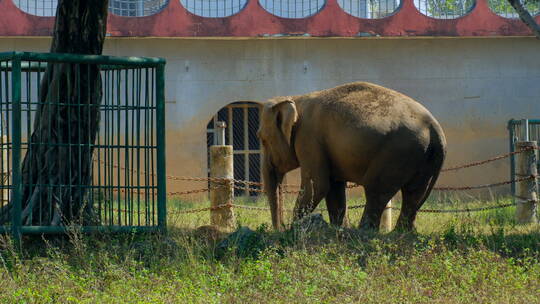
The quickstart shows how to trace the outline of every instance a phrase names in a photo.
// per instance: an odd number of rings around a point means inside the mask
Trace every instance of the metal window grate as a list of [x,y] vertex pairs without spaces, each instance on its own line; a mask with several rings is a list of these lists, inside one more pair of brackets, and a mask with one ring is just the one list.
[[15,5],[20,9],[26,13],[37,16],[46,17],[53,17],[56,15],[56,11],[58,0],[13,0]]
[[379,18],[383,18],[392,15],[399,8],[400,4],[400,0],[338,0],[339,6],[347,13],[353,16],[360,18],[375,19]]
[[423,14],[430,17],[438,19],[453,19],[461,17],[465,15],[470,12],[473,8],[475,4],[475,0],[414,0],[414,3],[417,9]]
[[[66,54],[0,53],[0,112],[3,123],[2,134],[0,171],[4,180],[1,185],[0,218],[6,215],[6,205],[11,204],[17,211],[10,212],[12,217],[8,227],[0,227],[0,233],[16,229],[22,233],[63,233],[67,227],[47,225],[58,208],[54,201],[66,193],[84,192],[82,204],[89,205],[94,215],[91,225],[81,227],[82,231],[143,231],[165,229],[164,102],[164,61],[160,59],[132,57],[128,58]],[[55,97],[49,98],[44,103],[40,97],[40,82],[51,74],[45,73],[47,66],[62,64],[67,72],[67,79],[73,79],[76,88],[82,88],[81,81],[89,67],[98,66],[100,70],[102,93],[101,103],[96,104],[72,102]],[[91,115],[90,108],[99,108],[99,129],[96,140],[92,143],[86,135],[79,133],[78,138],[87,138],[85,142],[73,142],[71,136],[51,143],[41,137],[43,133],[34,133],[38,108],[47,106],[53,109],[62,117],[60,110],[72,118],[66,133],[82,131],[80,119],[72,119],[84,115]],[[30,151],[45,151],[52,153],[63,147],[71,147],[79,151],[76,156],[69,156],[64,161],[58,160],[58,165],[68,168],[65,172],[70,172],[74,166],[89,168],[93,180],[88,184],[77,179],[68,184],[56,182],[55,173],[41,171],[40,176],[49,176],[35,181],[31,173],[37,169],[22,170],[23,157]],[[30,205],[22,201],[25,191],[33,186],[46,191],[50,195],[45,197],[39,195],[33,206],[21,212],[21,207]],[[92,153],[92,157],[87,164],[80,155]],[[55,96],[63,96],[57,92]],[[51,133],[50,123],[48,129]]]
[[127,17],[141,17],[153,15],[159,12],[168,5],[169,0],[110,0],[109,5],[109,11],[116,15]]
[[[261,155],[260,142],[256,135],[260,121],[260,105],[253,102],[235,102],[221,109],[212,119],[207,126],[207,143],[208,147],[217,144],[217,140],[214,127],[217,121],[223,121],[227,123],[225,135],[225,144],[233,146],[234,178],[238,180],[254,182],[261,182]],[[235,189],[235,195],[240,196],[244,195],[257,196],[259,192],[250,192],[240,189]],[[238,184],[239,187],[245,187],[245,184]],[[258,188],[255,186],[249,186],[252,188]],[[209,153],[208,155],[208,164],[209,162]]]
[[259,0],[260,5],[267,11],[272,14],[279,17],[286,18],[294,18],[292,19],[306,18],[315,14],[319,12],[324,6],[326,2],[325,0]]
[[[509,3],[507,0],[488,0],[488,4],[491,10],[498,15],[507,18],[511,18],[518,19],[519,17],[515,10]],[[540,1],[527,1],[521,0],[521,1],[532,16],[540,14]]]
[[180,0],[182,6],[186,8],[190,12],[198,16],[210,18],[219,18],[228,17],[236,14],[243,10],[247,4],[248,0]]

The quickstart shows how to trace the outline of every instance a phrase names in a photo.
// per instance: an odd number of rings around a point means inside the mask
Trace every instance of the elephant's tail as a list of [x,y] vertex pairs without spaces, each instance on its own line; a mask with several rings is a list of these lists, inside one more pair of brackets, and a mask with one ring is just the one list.
[[445,136],[439,124],[435,122],[435,123],[430,129],[430,143],[426,152],[427,156],[426,160],[429,168],[432,170],[428,173],[431,177],[423,198],[419,202],[419,206],[422,206],[429,196],[435,185],[437,181],[443,165],[446,155],[446,141]]

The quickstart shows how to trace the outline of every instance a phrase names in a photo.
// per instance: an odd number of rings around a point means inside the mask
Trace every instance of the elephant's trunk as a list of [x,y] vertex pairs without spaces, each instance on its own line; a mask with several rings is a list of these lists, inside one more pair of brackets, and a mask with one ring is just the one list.
[[278,189],[282,182],[284,174],[279,173],[269,160],[267,156],[265,157],[262,170],[264,189],[267,195],[270,207],[271,212],[272,222],[274,229],[281,230],[283,227],[283,208]]

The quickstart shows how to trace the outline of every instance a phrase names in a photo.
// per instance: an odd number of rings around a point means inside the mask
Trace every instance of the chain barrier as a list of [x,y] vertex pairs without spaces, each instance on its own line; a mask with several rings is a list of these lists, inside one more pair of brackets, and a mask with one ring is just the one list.
[[512,152],[494,157],[486,160],[470,163],[442,169],[441,172],[445,172],[454,171],[461,169],[477,166],[484,165],[484,164],[503,159],[507,158],[511,156],[535,149],[538,149],[538,147],[528,147],[523,149]]
[[[537,176],[533,175],[531,176],[523,177],[518,179],[501,182],[496,183],[472,186],[450,187],[451,186],[438,187],[434,187],[433,190],[440,191],[453,191],[474,190],[495,187],[537,178]],[[224,184],[224,185],[212,188],[207,188],[192,190],[169,192],[166,194],[169,196],[176,196],[193,194],[209,192],[212,189],[216,189],[220,187],[225,187],[228,185]],[[261,193],[265,193],[265,191],[261,189],[252,188],[248,187],[232,185],[233,188],[247,191]],[[142,191],[131,191],[124,189],[112,189],[113,192],[129,193],[134,194],[148,194],[148,192]],[[281,193],[296,194],[300,192],[296,190],[281,190]],[[356,184],[347,186],[348,189],[361,186]],[[232,179],[218,179],[221,181],[232,181]],[[150,194],[154,195],[158,192],[154,191]]]
[[[169,196],[176,196],[193,194],[209,192],[210,190],[231,185],[236,189],[260,193],[264,193],[264,190],[250,187],[251,186],[263,187],[263,183],[242,180],[223,178],[201,177],[183,177],[168,175],[166,179],[177,181],[211,182],[223,185],[212,188],[171,192],[166,193]],[[433,190],[440,191],[457,191],[481,189],[501,186],[537,178],[535,175],[502,182],[472,186],[462,186],[454,187],[448,186],[434,187]],[[234,208],[263,211],[269,211],[271,208],[233,204],[231,202],[217,206],[177,211],[170,211],[169,214],[186,214],[202,212],[226,208]],[[523,149],[490,158],[485,160],[442,169],[441,172],[447,172],[482,165],[528,151],[532,149],[540,151],[540,147],[528,147]],[[430,213],[459,213],[474,212],[505,208],[515,206],[516,202],[502,205],[474,208],[440,210],[432,209],[422,209],[417,212]],[[300,188],[300,185],[288,184],[284,184],[279,189],[280,193],[298,194],[301,190],[285,190],[282,188]],[[101,164],[125,171],[145,175],[149,173],[145,171],[129,170],[118,165],[110,165],[100,160]],[[127,191],[124,189],[113,189],[113,191],[119,191],[125,193],[145,194],[148,192],[140,191]],[[353,205],[346,209],[353,209],[364,208],[366,205]],[[360,187],[358,184],[348,184],[345,188],[350,189]],[[394,210],[401,210],[397,207],[390,207]],[[119,212],[128,212],[125,210],[115,210]],[[292,209],[287,209],[286,212],[292,212]],[[242,184],[246,186],[238,186],[235,184]],[[324,212],[327,209],[317,209]]]
[[433,190],[442,191],[454,191],[467,190],[471,190],[487,188],[495,187],[523,181],[537,178],[537,176],[533,175],[513,180],[489,184],[480,185],[474,186],[448,187],[450,186],[440,187],[434,187]]
[[[228,203],[220,205],[211,207],[174,211],[169,211],[169,214],[175,215],[178,214],[189,214],[215,210],[223,208],[233,208],[250,210],[263,211],[270,211],[270,208],[266,207],[251,206]],[[500,205],[484,207],[473,208],[455,209],[421,209],[417,211],[420,213],[465,213],[485,211],[506,208],[517,205],[515,203],[509,203]],[[355,205],[347,207],[348,210],[365,208],[365,204],[360,205]],[[388,207],[390,209],[398,211],[402,208],[396,207]],[[286,209],[283,211],[289,212],[293,212],[293,209]],[[319,211],[327,211],[326,207],[325,208],[317,209]],[[114,210],[116,211],[125,212],[129,211],[123,210]]]
[[[441,172],[453,171],[466,168],[483,165],[487,163],[507,158],[513,155],[519,154],[531,150],[540,150],[540,147],[528,147],[523,149],[508,153],[496,156],[486,160],[474,162],[457,166],[442,169]],[[240,183],[248,185],[258,186],[262,186],[262,183],[242,180],[222,178],[216,178],[206,177],[202,178],[192,177],[183,177],[179,176],[167,175],[167,179],[171,180],[182,181],[221,182],[232,181],[236,183]],[[149,175],[155,176],[155,174],[144,171],[131,170],[121,166],[115,164],[111,165],[106,163],[102,160],[100,161],[94,160],[94,162],[98,162],[106,166],[118,169],[132,173],[138,173],[142,175]],[[283,187],[300,187],[299,185],[289,184],[284,184]],[[355,184],[354,184],[346,186],[349,188],[354,188],[360,186]]]

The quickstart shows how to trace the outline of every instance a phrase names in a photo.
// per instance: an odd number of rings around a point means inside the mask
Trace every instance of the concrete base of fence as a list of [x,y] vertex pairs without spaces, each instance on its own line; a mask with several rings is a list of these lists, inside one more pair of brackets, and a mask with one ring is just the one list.
[[[534,223],[538,222],[538,206],[538,186],[536,178],[529,178],[521,181],[517,183],[516,194],[517,192],[516,203],[516,218],[518,223]],[[537,176],[537,164],[538,158],[536,149],[537,145],[536,141],[524,141],[516,143],[516,150],[523,150],[525,151],[517,155],[516,174],[518,178]]]
[[234,212],[232,206],[223,206],[228,204],[232,204],[234,192],[232,178],[233,180],[233,147],[229,145],[223,145],[219,146],[210,146],[210,178],[227,179],[231,181],[210,181],[210,196],[211,206],[215,208],[211,210],[211,224],[226,230],[232,230],[236,228],[236,222]]

